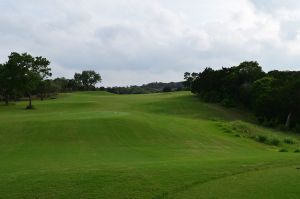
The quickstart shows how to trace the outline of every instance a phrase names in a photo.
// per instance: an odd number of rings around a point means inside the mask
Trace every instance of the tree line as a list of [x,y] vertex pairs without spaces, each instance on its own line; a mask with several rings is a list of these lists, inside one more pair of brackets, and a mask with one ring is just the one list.
[[258,63],[254,61],[244,62],[237,66],[215,70],[209,67],[199,73],[191,73],[187,72],[183,75],[185,80],[184,85],[192,91],[192,93],[196,94],[203,100],[207,102],[220,103],[226,106],[243,106],[254,112],[259,122],[267,126],[274,127],[279,126],[290,129],[295,129],[300,130],[300,71],[280,71],[276,70],[265,73]]
[[34,57],[27,53],[20,54],[16,52],[12,52],[8,57],[8,61],[0,65],[0,98],[7,106],[10,101],[16,101],[27,96],[29,102],[26,108],[31,109],[33,108],[32,101],[32,97],[38,97],[42,100],[57,93],[64,92],[69,92],[83,90],[94,90],[96,89],[95,85],[102,80],[100,75],[94,71],[90,70],[75,74],[73,79],[67,79],[63,77],[61,78],[49,79],[52,75],[49,60],[43,57]]
[[119,94],[145,94],[152,93],[165,92],[180,91],[184,89],[183,83],[181,82],[172,82],[168,83],[156,82],[152,82],[154,83],[150,83],[139,86],[118,87],[114,87],[102,88],[102,89],[112,93]]

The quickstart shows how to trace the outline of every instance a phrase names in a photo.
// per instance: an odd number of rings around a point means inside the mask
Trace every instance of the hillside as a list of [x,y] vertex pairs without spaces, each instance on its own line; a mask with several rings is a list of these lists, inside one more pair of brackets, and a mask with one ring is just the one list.
[[294,153],[300,146],[300,136],[283,133],[260,127],[252,123],[253,119],[251,115],[235,109],[228,109],[215,105],[202,103],[194,96],[188,92],[182,92],[141,95],[116,95],[104,92],[77,92],[70,94],[61,94],[57,100],[34,101],[36,110],[24,111],[26,101],[10,106],[0,106],[0,198],[111,198],[129,199],[138,198],[242,198],[297,198],[300,194],[300,153]]

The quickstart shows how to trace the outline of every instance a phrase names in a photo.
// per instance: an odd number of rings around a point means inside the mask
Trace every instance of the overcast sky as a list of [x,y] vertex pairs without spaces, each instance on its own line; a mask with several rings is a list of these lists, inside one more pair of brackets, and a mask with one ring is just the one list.
[[35,56],[43,56],[49,59],[54,76],[61,76],[72,77],[74,72],[89,69],[95,70],[103,76],[103,85],[108,86],[141,84],[156,81],[182,81],[184,71],[199,72],[208,66],[216,68],[235,65],[245,60],[257,60],[266,71],[274,69],[287,70],[300,70],[300,0],[170,0],[28,0],[0,0],[0,61],[5,62],[11,51],[22,52],[27,52]]

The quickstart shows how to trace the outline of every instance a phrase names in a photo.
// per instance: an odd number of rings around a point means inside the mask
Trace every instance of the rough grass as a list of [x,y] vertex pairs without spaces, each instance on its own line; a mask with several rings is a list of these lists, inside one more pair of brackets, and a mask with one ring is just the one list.
[[[103,92],[80,92],[60,95],[56,100],[42,101],[33,101],[36,109],[31,111],[24,110],[25,102],[10,106],[0,106],[0,198],[123,198],[261,198],[296,198],[300,193],[299,167],[300,161],[299,153],[294,153],[299,147],[299,137],[264,128],[251,124],[252,116],[239,110],[228,109],[215,105],[202,103],[194,96],[186,92],[142,95],[114,95]],[[265,136],[270,141],[276,139],[280,141],[279,146],[257,142],[255,136]],[[293,140],[294,144],[285,143],[286,138]],[[283,148],[290,152],[282,153],[277,152]]]

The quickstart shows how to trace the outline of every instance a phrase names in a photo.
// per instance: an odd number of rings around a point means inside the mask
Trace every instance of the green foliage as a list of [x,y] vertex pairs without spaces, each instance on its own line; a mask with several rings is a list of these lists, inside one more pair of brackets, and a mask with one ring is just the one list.
[[295,144],[295,140],[294,140],[290,138],[285,138],[284,141],[286,144]]
[[262,143],[266,143],[268,140],[268,138],[266,136],[262,135],[258,135],[256,138],[257,141]]
[[169,87],[164,87],[163,90],[163,92],[171,92],[173,90]]
[[164,89],[172,90],[173,91],[179,91],[183,90],[183,83],[181,82],[172,82],[168,83],[156,82],[152,82],[154,83],[145,84],[141,86],[137,86],[121,87],[109,87],[105,89],[106,91],[117,94],[142,94],[155,93],[164,92]]
[[296,125],[300,123],[300,72],[296,71],[271,71],[268,73],[264,73],[257,62],[244,62],[239,65],[228,68],[223,68],[218,70],[214,70],[211,68],[207,68],[192,79],[190,73],[185,73],[185,78],[187,82],[191,82],[191,88],[192,92],[198,95],[203,100],[207,102],[220,103],[226,107],[239,106],[245,107],[253,111],[257,117],[258,121],[265,126],[270,127],[284,126],[288,130],[296,128]]
[[193,81],[197,78],[198,74],[196,73],[192,73],[192,74],[188,72],[187,72],[185,73],[184,74],[184,78],[185,82],[184,80],[183,85],[184,85],[186,89],[190,90],[192,87]]
[[58,93],[75,91],[82,90],[96,90],[95,85],[102,80],[100,75],[94,71],[84,71],[81,73],[77,73],[74,75],[74,79],[67,79],[63,77],[52,80],[47,78],[51,76],[51,69],[49,68],[50,62],[46,58],[40,57],[34,57],[29,54],[25,53],[21,54],[14,52],[9,55],[8,60],[5,64],[0,64],[0,96],[5,103],[8,104],[10,100],[16,101],[24,97],[28,97],[29,103],[26,107],[28,109],[33,109],[32,102],[32,97],[37,97],[42,100],[45,98],[50,98]]
[[95,85],[103,80],[99,74],[94,71],[90,70],[88,71],[82,71],[82,73],[75,73],[74,78],[75,85],[79,88],[83,90],[95,90]]
[[288,150],[284,148],[283,148],[278,151],[280,152],[288,152]]
[[2,87],[2,95],[5,96],[7,103],[10,96],[14,95],[15,96],[18,94],[27,95],[29,100],[29,104],[27,105],[27,109],[32,109],[33,107],[31,103],[31,97],[32,93],[46,77],[53,75],[49,72],[52,70],[48,67],[50,63],[46,58],[40,57],[33,57],[29,54],[25,53],[21,54],[14,52],[9,55],[8,60],[5,64],[1,65],[0,76],[4,79],[0,80],[0,84]]
[[279,146],[280,144],[280,140],[276,138],[272,138],[270,141],[270,144],[275,146]]

